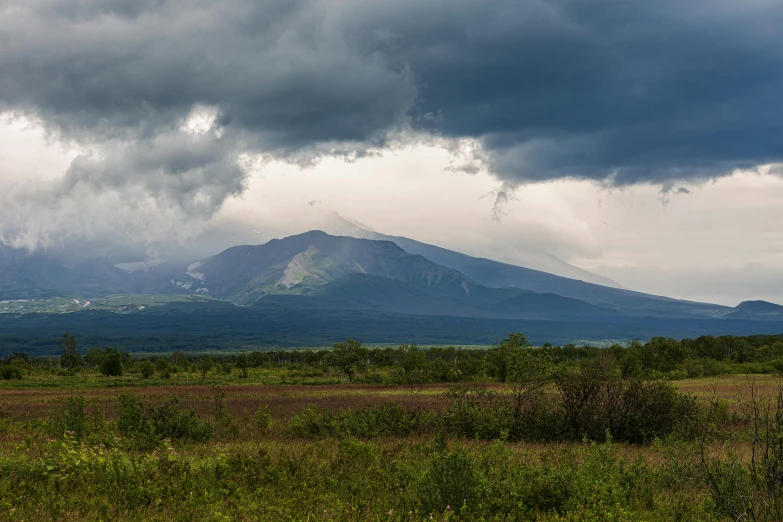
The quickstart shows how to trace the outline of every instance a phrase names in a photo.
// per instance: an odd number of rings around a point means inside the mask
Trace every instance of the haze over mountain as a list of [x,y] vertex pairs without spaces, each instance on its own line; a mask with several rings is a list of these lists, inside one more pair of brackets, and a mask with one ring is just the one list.
[[[4,299],[45,299],[31,303],[27,314],[24,303],[13,303],[14,313],[0,313],[0,335],[8,347],[27,347],[19,339],[48,345],[44,337],[63,324],[96,342],[124,342],[140,347],[159,344],[161,338],[210,338],[216,348],[238,341],[268,345],[327,344],[356,334],[374,342],[435,342],[487,344],[503,331],[525,330],[535,342],[575,342],[579,340],[631,339],[659,335],[680,336],[705,334],[774,332],[783,327],[782,307],[763,302],[746,302],[735,308],[678,300],[599,285],[462,254],[402,238],[393,241],[330,235],[317,230],[255,245],[234,246],[200,262],[188,264],[166,262],[129,272],[112,265],[113,256],[70,258],[5,249],[0,260],[0,290]],[[82,297],[46,310],[46,298],[57,295],[93,296],[119,293],[126,294],[102,300],[98,308]],[[406,251],[397,242],[442,261]],[[54,318],[70,310],[69,318]]]
[[[348,236],[332,236],[320,231],[313,231],[260,245],[233,247],[200,263],[192,265],[186,277],[175,282],[178,287],[191,289],[240,304],[251,304],[268,295],[320,295],[321,299],[332,293],[322,288],[349,275],[359,274],[368,277],[360,280],[354,277],[350,286],[365,299],[370,291],[362,288],[360,282],[377,287],[373,277],[380,277],[461,301],[464,308],[489,305],[499,313],[504,306],[510,310],[527,299],[524,305],[529,312],[535,306],[529,301],[535,296],[546,294],[574,300],[563,307],[573,310],[577,302],[584,303],[584,312],[679,317],[697,316],[719,317],[731,311],[728,307],[677,300],[588,283],[483,259],[474,258],[428,245],[413,243],[423,250],[436,254],[446,263],[438,263],[421,255],[408,252],[392,241],[359,239]],[[448,313],[435,307],[428,311],[433,315]],[[556,307],[548,307],[547,313],[556,316]],[[375,303],[383,300],[384,292],[379,291]],[[342,299],[348,297],[343,290]]]
[[[419,254],[439,263],[451,266],[455,263],[460,263],[461,255],[449,250],[404,237],[387,235],[376,231],[356,221],[342,216],[338,212],[330,211],[323,217],[323,222],[319,225],[320,229],[332,235],[391,241],[411,253]],[[622,288],[620,284],[615,281],[569,264],[553,255],[533,247],[529,247],[523,250],[516,249],[515,253],[519,258],[517,265],[526,268],[574,279],[611,287]]]

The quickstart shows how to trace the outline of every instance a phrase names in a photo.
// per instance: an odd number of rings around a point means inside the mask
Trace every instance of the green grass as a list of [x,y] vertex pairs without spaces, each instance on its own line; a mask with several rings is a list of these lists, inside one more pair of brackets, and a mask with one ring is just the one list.
[[[84,414],[79,415],[78,401],[54,400],[50,412],[22,420],[12,419],[8,410],[0,421],[0,520],[247,520],[422,521],[431,520],[498,521],[523,520],[559,521],[566,520],[708,520],[713,518],[703,486],[680,478],[666,455],[672,449],[669,445],[631,446],[614,443],[511,444],[502,440],[480,442],[433,433],[357,438],[345,434],[314,439],[297,435],[292,427],[297,414],[267,414],[274,397],[256,401],[257,409],[231,413],[231,397],[246,387],[233,386],[199,395],[203,402],[200,423],[206,423],[210,439],[203,441],[156,438],[137,422],[140,431],[120,427],[117,418],[101,409],[117,402],[111,397],[86,399]],[[291,393],[314,400],[332,397],[336,401],[353,386],[289,388]],[[181,395],[180,405],[196,397],[189,387],[169,386],[170,393]],[[290,399],[289,392],[277,390],[279,398]],[[151,397],[142,400],[146,404],[162,404]],[[377,420],[379,429],[388,424]]]

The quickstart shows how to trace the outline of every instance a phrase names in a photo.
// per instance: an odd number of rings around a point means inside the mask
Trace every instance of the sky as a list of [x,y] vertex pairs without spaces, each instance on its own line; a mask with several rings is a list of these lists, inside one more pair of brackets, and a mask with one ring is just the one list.
[[31,0],[0,3],[0,242],[34,250],[85,237],[157,241],[176,236],[181,240],[216,222],[240,223],[285,235],[316,226],[324,212],[335,211],[378,230],[508,262],[519,262],[526,250],[544,250],[568,262],[646,292],[734,305],[747,298],[783,302],[783,111],[778,93],[783,92],[783,4],[776,0],[613,1],[609,0],[404,0],[369,2],[354,0]]

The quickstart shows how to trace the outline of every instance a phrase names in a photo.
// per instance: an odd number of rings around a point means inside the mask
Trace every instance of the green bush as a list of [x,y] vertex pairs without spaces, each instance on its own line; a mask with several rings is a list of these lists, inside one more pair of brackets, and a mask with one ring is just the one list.
[[155,370],[155,366],[148,359],[139,364],[139,373],[141,374],[142,378],[146,379],[150,377],[154,374]]
[[83,439],[87,432],[86,400],[81,396],[73,396],[65,399],[60,409],[56,410],[49,422],[50,431],[56,436],[61,437],[67,432],[72,433],[72,437],[78,440]]
[[475,505],[480,493],[481,477],[475,469],[472,460],[462,448],[449,452],[437,452],[430,460],[427,468],[417,487],[423,513],[427,514],[461,510],[464,506],[469,507]]
[[354,410],[345,410],[337,413],[333,413],[310,404],[299,414],[292,417],[289,421],[288,430],[292,435],[308,438],[339,437],[353,437],[361,439],[365,439],[383,436],[405,436],[435,423],[435,414],[406,409],[393,401],[379,406],[370,406]]
[[514,406],[509,398],[488,390],[484,385],[468,384],[456,384],[450,388],[447,394],[453,403],[445,414],[444,423],[450,432],[460,436],[485,440],[490,440],[509,436],[514,422]]
[[138,397],[132,394],[122,394],[117,397],[118,403],[118,410],[117,429],[119,433],[125,436],[132,436],[142,434],[148,434],[150,430],[142,403]]
[[335,416],[331,412],[313,405],[308,405],[303,411],[298,414],[291,417],[288,425],[288,429],[291,434],[299,437],[308,438],[317,438],[334,436],[337,433]]
[[615,415],[609,415],[610,420],[609,431],[616,440],[633,443],[642,443],[649,442],[656,438],[665,436],[673,432],[685,421],[688,416],[695,414],[696,405],[695,400],[678,393],[674,387],[670,384],[658,381],[647,381],[632,380],[623,383],[622,398],[620,409]]
[[660,381],[642,381],[638,379],[625,380],[620,378],[611,365],[603,365],[599,362],[576,372],[562,374],[557,383],[561,398],[561,404],[565,415],[566,437],[573,440],[587,439],[604,442],[608,433],[618,441],[641,443],[670,434],[695,411],[695,402],[679,393],[671,384]]
[[131,394],[123,394],[118,397],[118,412],[117,429],[120,434],[128,437],[164,439],[165,438],[199,442],[208,440],[212,435],[212,427],[208,422],[200,420],[193,410],[184,411],[179,407],[178,399],[173,398],[159,406],[145,408],[137,396]]
[[272,418],[269,407],[268,405],[263,404],[258,407],[253,416],[253,422],[256,428],[262,433],[268,432],[271,427],[272,423]]
[[4,365],[0,367],[0,378],[7,380],[17,380],[22,379],[22,374],[21,370],[17,367],[12,365]]
[[191,410],[186,411],[181,409],[177,398],[171,398],[170,400],[156,408],[151,408],[148,412],[150,425],[154,434],[160,438],[179,439],[189,441],[207,441],[212,435],[212,428],[208,422],[200,420],[195,412]]
[[100,364],[100,370],[103,375],[108,376],[121,376],[123,372],[123,367],[122,356],[117,348],[106,348],[104,357]]

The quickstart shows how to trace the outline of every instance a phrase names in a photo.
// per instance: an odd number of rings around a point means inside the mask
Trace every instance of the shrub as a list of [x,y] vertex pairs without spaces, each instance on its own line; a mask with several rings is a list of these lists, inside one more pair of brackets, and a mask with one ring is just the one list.
[[195,412],[191,410],[185,411],[181,409],[177,397],[172,399],[156,408],[151,408],[148,412],[148,417],[153,433],[160,438],[180,439],[188,441],[205,441],[212,437],[212,429],[208,422],[200,420]]
[[288,432],[298,437],[312,438],[335,437],[352,437],[363,439],[385,436],[405,436],[425,426],[434,420],[434,415],[429,415],[413,410],[408,410],[393,402],[378,406],[370,406],[354,410],[344,410],[336,414],[310,404],[299,414],[292,417],[289,421]]
[[21,370],[17,367],[12,365],[4,365],[0,367],[0,378],[7,380],[17,380],[22,379],[22,374]]
[[145,434],[149,433],[149,425],[145,416],[144,408],[138,397],[132,394],[122,394],[117,397],[118,403],[118,413],[117,428],[120,434],[127,436],[131,436],[144,433]]
[[617,414],[610,417],[613,422],[608,429],[616,440],[633,443],[644,443],[671,433],[684,421],[685,417],[695,412],[695,401],[678,393],[672,385],[664,382],[631,380],[624,383],[621,407]]
[[256,428],[263,433],[268,432],[271,427],[272,423],[272,418],[269,407],[268,405],[262,404],[258,408],[254,414],[253,419]]
[[405,436],[411,434],[418,426],[421,418],[417,411],[408,411],[396,403],[391,402],[378,406],[371,406],[356,410],[350,410],[342,412],[338,415],[338,431],[340,435],[361,438],[371,438],[381,436]]
[[[783,521],[783,388],[779,387],[776,397],[763,400],[757,394],[757,389],[753,387],[750,402],[743,410],[748,419],[746,431],[735,444],[727,443],[723,455],[717,456],[709,448],[711,424],[714,416],[723,417],[723,404],[714,400],[707,414],[707,425],[699,430],[697,447],[693,457],[695,478],[706,485],[711,497],[711,507],[718,515],[734,520]],[[746,458],[748,451],[752,457]]]
[[313,405],[308,405],[302,412],[291,417],[288,428],[290,433],[296,436],[307,438],[316,438],[332,436],[336,433],[336,423],[333,413]]
[[368,355],[368,350],[362,346],[360,342],[353,339],[349,339],[345,342],[335,343],[330,353],[328,358],[331,364],[337,367],[341,373],[347,377],[348,382],[353,381],[354,377],[357,372],[364,372],[367,368],[366,359]]
[[436,453],[430,460],[427,468],[417,487],[420,502],[424,513],[441,513],[451,510],[460,510],[463,505],[474,506],[479,495],[480,476],[474,468],[473,463],[464,450],[459,449],[451,452]]
[[198,369],[202,376],[202,379],[206,377],[206,375],[213,367],[213,361],[211,357],[203,357],[199,359],[197,365]]
[[155,368],[153,364],[148,360],[144,360],[139,366],[139,371],[142,377],[146,379],[152,376],[155,372]]
[[162,358],[158,358],[155,363],[155,368],[157,372],[162,378],[166,379],[170,378],[170,374],[172,371],[172,365],[166,360]]
[[145,408],[137,396],[130,394],[121,394],[118,398],[119,407],[118,412],[117,429],[120,434],[129,437],[150,437],[160,439],[166,438],[190,441],[206,441],[212,436],[212,428],[208,422],[200,420],[193,410],[183,411],[179,406],[178,399],[172,398],[167,402],[157,407]]
[[247,371],[249,365],[247,355],[243,353],[236,356],[235,366],[239,369],[240,373],[240,378],[247,378],[248,374],[248,369]]
[[121,376],[123,372],[122,356],[117,348],[106,348],[104,357],[100,364],[100,370],[103,375],[108,376]]
[[75,396],[66,398],[61,409],[58,409],[54,414],[49,423],[50,431],[57,436],[62,436],[67,432],[71,432],[74,439],[80,440],[86,435],[87,431],[86,400],[81,396]]
[[600,363],[583,368],[581,372],[573,372],[562,375],[558,381],[565,418],[566,436],[574,440],[588,439],[604,441],[608,432],[618,441],[641,443],[672,433],[695,409],[694,401],[678,393],[671,384],[658,381],[624,380],[619,378],[612,367]]
[[446,413],[444,421],[449,430],[455,434],[466,437],[487,440],[508,436],[513,425],[514,417],[514,406],[508,398],[487,390],[486,386],[474,384],[459,384],[449,388],[448,395],[453,403]]

